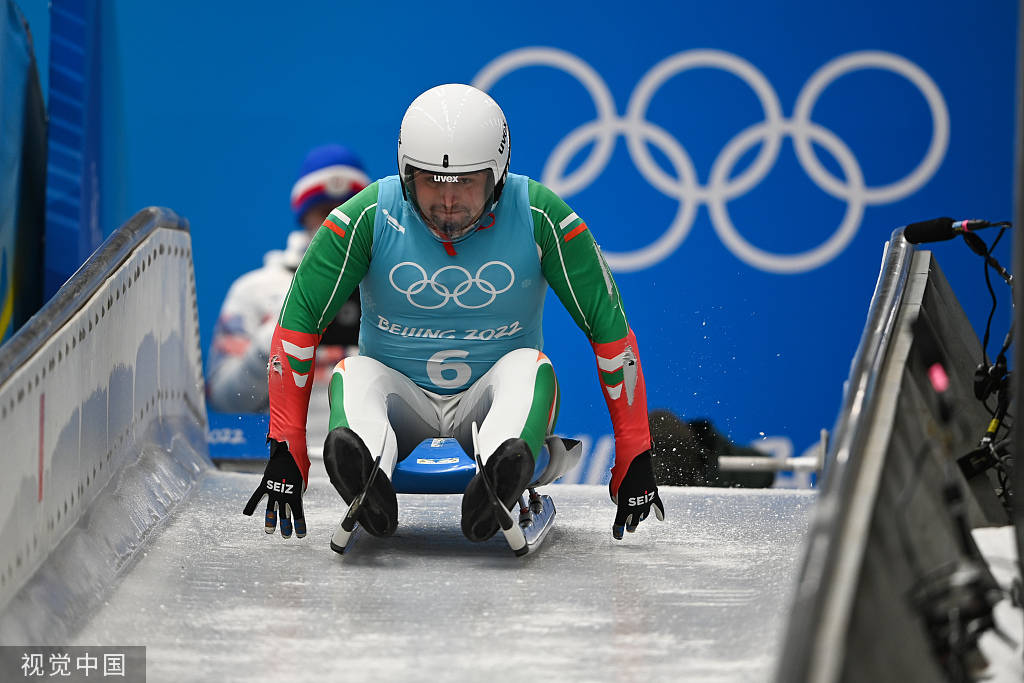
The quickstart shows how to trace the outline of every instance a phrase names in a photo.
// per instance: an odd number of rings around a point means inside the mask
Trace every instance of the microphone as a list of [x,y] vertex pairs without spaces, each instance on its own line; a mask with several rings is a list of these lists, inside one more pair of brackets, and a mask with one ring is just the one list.
[[989,227],[995,224],[984,220],[972,219],[955,221],[949,217],[941,217],[933,219],[909,224],[904,230],[904,236],[907,241],[913,244],[944,241],[952,239],[959,235],[971,232],[972,230]]
[[958,234],[953,228],[954,220],[948,216],[910,224],[905,228],[903,233],[906,240],[913,244],[943,241],[953,239]]

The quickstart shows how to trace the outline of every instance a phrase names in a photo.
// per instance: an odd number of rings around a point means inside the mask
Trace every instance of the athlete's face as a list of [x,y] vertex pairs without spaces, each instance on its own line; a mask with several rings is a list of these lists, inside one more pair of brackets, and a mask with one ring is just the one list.
[[430,229],[441,239],[450,240],[457,239],[468,232],[482,213],[488,197],[489,183],[489,171],[485,170],[462,174],[447,174],[416,170],[413,175],[414,190],[419,207]]

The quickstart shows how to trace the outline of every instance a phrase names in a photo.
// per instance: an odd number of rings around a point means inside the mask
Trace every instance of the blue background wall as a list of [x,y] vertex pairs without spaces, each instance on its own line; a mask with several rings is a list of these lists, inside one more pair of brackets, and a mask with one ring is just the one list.
[[[584,188],[564,194],[608,252],[628,252],[659,239],[679,212],[695,211],[686,239],[650,267],[616,274],[642,351],[652,407],[668,407],[689,417],[708,416],[739,442],[790,443],[799,455],[836,419],[842,387],[865,317],[885,240],[894,227],[938,215],[1008,219],[1011,212],[1016,3],[1008,0],[973,3],[867,0],[859,3],[649,2],[633,12],[614,2],[493,5],[454,0],[441,4],[328,3],[210,2],[182,0],[172,3],[104,2],[104,224],[109,232],[144,205],[171,206],[191,220],[205,349],[223,296],[234,277],[259,265],[265,250],[281,246],[293,223],[287,197],[303,154],[311,146],[334,139],[357,148],[374,178],[394,172],[397,131],[404,109],[419,92],[440,82],[471,82],[494,58],[527,46],[558,47],[585,62],[609,88],[616,117],[624,117],[634,88],[658,63],[684,51],[713,48],[760,71],[781,106],[780,128],[792,119],[799,94],[819,68],[848,53],[879,50],[909,61],[937,86],[950,137],[920,186],[865,205],[848,243],[819,267],[782,274],[753,266],[720,238],[708,206],[711,169],[727,147],[740,154],[728,178],[743,178],[761,149],[757,142],[742,150],[734,136],[766,119],[750,84],[723,69],[699,68],[674,75],[654,91],[646,116],[631,127],[658,137],[648,148],[670,186],[680,148],[691,158],[696,181],[681,189],[659,188],[633,159],[622,136],[616,137],[610,159]],[[936,129],[923,91],[895,72],[871,67],[840,76],[826,86],[811,111],[819,163],[842,185],[860,172],[868,189],[899,182],[923,162]],[[840,226],[851,202],[823,190],[822,172],[808,173],[797,158],[792,138],[783,136],[776,160],[726,204],[733,225],[752,246],[783,255],[803,252],[825,242]],[[579,80],[558,69],[528,65],[503,77],[490,89],[510,119],[513,170],[566,187],[544,167],[564,138],[596,118],[596,106]],[[559,431],[598,437],[610,432],[589,346],[554,298],[548,306],[547,345],[565,392]],[[980,260],[957,243],[937,247],[940,262],[979,329],[989,309]],[[1009,325],[1007,293],[998,291],[1003,300],[994,325],[997,343]],[[584,145],[569,161],[569,172],[586,164],[594,145]]]

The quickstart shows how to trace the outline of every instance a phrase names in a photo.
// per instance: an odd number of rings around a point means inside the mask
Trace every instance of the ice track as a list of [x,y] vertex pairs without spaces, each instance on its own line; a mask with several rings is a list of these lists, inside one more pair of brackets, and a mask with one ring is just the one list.
[[400,525],[394,538],[377,539],[363,533],[351,554],[338,556],[327,543],[344,507],[316,460],[305,502],[309,534],[305,539],[270,537],[262,531],[262,505],[251,519],[239,513],[259,479],[257,475],[211,471],[154,534],[73,639],[81,645],[146,645],[149,681],[521,681],[536,677],[548,681],[756,681],[772,677],[814,493],[782,490],[662,489],[668,519],[643,522],[636,534],[614,542],[610,530],[614,512],[604,487],[548,486],[559,513],[543,548],[525,559],[512,556],[500,534],[486,544],[472,544],[460,534],[458,496],[400,495]]

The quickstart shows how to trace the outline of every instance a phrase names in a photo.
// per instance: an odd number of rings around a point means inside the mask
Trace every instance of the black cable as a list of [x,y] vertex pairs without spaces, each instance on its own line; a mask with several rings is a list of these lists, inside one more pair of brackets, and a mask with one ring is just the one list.
[[[1004,430],[1008,436],[1011,432],[1012,424],[1008,424],[1007,418],[1009,414],[1011,373],[1004,373],[1000,380],[996,394],[998,400],[996,409],[985,435],[971,457],[976,463],[981,456],[989,460],[984,469],[995,468],[997,488],[996,493],[1008,515],[1012,516],[1013,499],[1014,493],[1011,478],[1013,467],[1013,457],[1010,452],[1011,438],[1000,440],[999,433]],[[996,363],[1006,363],[1004,359]]]
[[[962,234],[964,242],[976,253],[983,257],[983,272],[987,288],[992,300],[992,306],[989,313],[982,342],[984,363],[987,367],[990,363],[988,353],[988,346],[990,339],[991,325],[998,303],[996,295],[990,279],[989,267],[998,268],[993,263],[992,253],[1004,235],[1009,224],[1005,222],[991,224],[1000,227],[1000,231],[994,240],[991,246],[986,244],[976,233],[970,232]],[[1007,349],[1012,338],[1012,334],[1008,334],[1007,338],[1004,344],[1002,354]],[[1002,276],[1008,276],[1003,271]]]
[[[983,259],[983,266],[985,281],[992,300],[992,306],[989,313],[986,325],[982,344],[983,348],[983,359],[986,366],[990,365],[987,350],[990,337],[990,333],[992,320],[997,307],[997,298],[991,283],[989,269],[990,267],[987,259]],[[991,254],[991,248],[986,246],[986,255]],[[1000,233],[1000,238],[1005,229],[1005,227]],[[995,241],[998,242],[999,238],[998,236]]]
[[[1012,504],[1013,493],[1010,475],[1014,461],[1011,438],[999,439],[1000,432],[1011,434],[1011,427],[1008,423],[1011,373],[1007,370],[1006,354],[1012,343],[1012,328],[1006,336],[994,364],[989,361],[988,350],[992,324],[998,301],[989,273],[990,265],[1012,287],[1014,278],[991,256],[1010,223],[995,223],[1001,229],[990,246],[972,232],[963,235],[965,243],[976,253],[982,256],[985,281],[992,303],[987,319],[982,343],[984,364],[975,370],[975,396],[992,418],[978,447],[970,453],[945,463],[944,506],[958,534],[960,559],[922,574],[918,564],[919,558],[912,543],[906,515],[929,450],[926,443],[915,453],[911,467],[911,478],[896,498],[898,508],[905,512],[896,518],[898,542],[916,582],[910,592],[914,606],[927,625],[934,650],[939,657],[950,681],[971,681],[967,658],[983,631],[994,628],[992,609],[997,599],[995,593],[1005,593],[993,580],[971,537],[966,517],[963,486],[955,470],[958,463],[966,476],[972,468],[975,475],[991,467],[996,469],[1000,500],[1008,511]],[[993,410],[988,400],[995,393],[997,405]],[[1011,310],[1015,309],[1011,294]]]
[[[1005,354],[1012,343],[1013,335],[1013,326],[1011,325],[1010,329],[1005,338],[1003,344],[997,357],[997,363],[999,358],[1005,359]],[[1007,227],[1002,227],[991,246],[987,247],[987,251],[989,256],[993,253],[1006,231]],[[1011,294],[1011,310],[1015,308],[1015,303]],[[990,276],[986,268],[986,278]],[[989,323],[992,316],[990,312]],[[988,258],[986,258],[986,264],[988,264]]]
[[989,248],[989,253],[995,250],[998,243],[1001,239],[1009,225],[1008,223],[999,223],[994,225],[1001,227],[1000,231],[990,247]]

